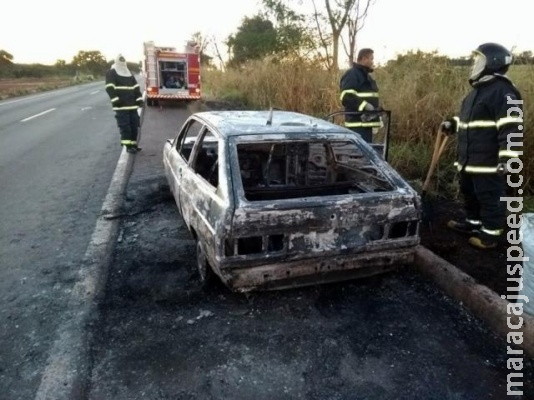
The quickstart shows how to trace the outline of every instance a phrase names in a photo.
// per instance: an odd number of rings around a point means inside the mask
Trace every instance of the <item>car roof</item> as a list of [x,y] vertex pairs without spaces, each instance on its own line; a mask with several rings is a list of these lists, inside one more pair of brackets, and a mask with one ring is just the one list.
[[241,111],[230,111],[212,111],[200,112],[193,115],[212,126],[223,136],[233,136],[253,134],[300,133],[351,133],[345,128],[322,119],[296,112],[276,110],[272,110],[272,124],[268,126],[271,111],[255,111],[249,110]]

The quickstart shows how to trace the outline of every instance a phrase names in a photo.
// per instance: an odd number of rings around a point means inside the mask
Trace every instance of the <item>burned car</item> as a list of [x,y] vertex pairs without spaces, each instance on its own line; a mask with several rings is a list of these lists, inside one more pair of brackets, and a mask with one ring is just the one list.
[[275,289],[343,280],[380,273],[413,262],[415,248],[419,243],[420,198],[407,182],[358,135],[341,126],[303,114],[285,111],[212,111],[196,113],[189,117],[175,138],[167,140],[163,152],[165,174],[179,211],[196,244],[199,275],[203,283],[207,283],[217,275],[231,290]]

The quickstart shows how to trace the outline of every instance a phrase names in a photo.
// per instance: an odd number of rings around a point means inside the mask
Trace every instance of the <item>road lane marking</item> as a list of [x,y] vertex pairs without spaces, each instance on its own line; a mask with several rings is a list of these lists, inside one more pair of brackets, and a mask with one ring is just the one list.
[[93,95],[100,92],[100,90],[98,90],[91,92],[90,95]]
[[19,122],[25,122],[30,120],[48,113],[53,111],[57,109],[53,108],[48,110],[47,110],[29,117],[22,120]]

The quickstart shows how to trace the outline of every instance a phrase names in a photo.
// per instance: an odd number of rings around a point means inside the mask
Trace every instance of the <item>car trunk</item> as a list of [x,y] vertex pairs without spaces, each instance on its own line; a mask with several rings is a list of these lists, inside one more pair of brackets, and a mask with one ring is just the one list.
[[232,237],[227,238],[225,245],[225,256],[250,259],[267,257],[290,259],[359,252],[368,250],[399,247],[417,243],[418,217],[413,194],[408,190],[396,188],[379,167],[370,160],[353,141],[309,140],[302,141],[247,143],[237,145],[241,182],[240,196],[244,200],[235,211],[232,227]]

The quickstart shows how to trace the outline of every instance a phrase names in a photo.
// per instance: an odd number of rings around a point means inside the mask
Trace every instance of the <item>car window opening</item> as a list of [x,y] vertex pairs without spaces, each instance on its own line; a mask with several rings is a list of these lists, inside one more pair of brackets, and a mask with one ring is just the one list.
[[368,159],[354,142],[338,140],[339,141],[299,141],[244,143],[237,145],[240,170],[245,196],[248,201],[275,200],[307,197],[314,196],[325,196],[392,191],[393,187],[376,166]]
[[211,185],[216,188],[218,187],[219,179],[218,143],[213,135],[210,131],[207,131],[198,148],[198,153],[192,167],[195,172],[206,180]]

